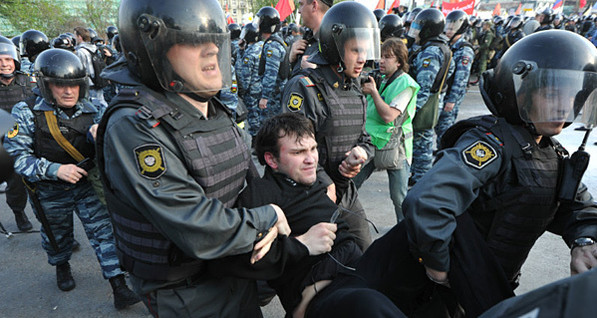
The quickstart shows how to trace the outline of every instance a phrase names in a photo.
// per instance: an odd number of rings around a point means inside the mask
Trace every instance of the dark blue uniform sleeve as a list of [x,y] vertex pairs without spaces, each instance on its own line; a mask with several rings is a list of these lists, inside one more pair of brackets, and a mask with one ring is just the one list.
[[424,175],[409,192],[403,204],[408,236],[413,254],[425,265],[435,270],[448,271],[449,267],[449,246],[456,224],[455,218],[465,212],[478,195],[480,188],[499,172],[502,164],[502,147],[496,140],[476,128],[462,135],[454,147],[441,152],[440,157],[431,170]]

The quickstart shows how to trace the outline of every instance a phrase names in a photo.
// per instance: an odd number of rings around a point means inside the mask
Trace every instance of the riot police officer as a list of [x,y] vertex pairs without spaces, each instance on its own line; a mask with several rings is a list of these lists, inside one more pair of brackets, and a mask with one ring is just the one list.
[[248,23],[243,29],[240,36],[244,50],[239,51],[235,68],[239,86],[239,97],[244,103],[248,110],[247,117],[247,121],[249,125],[248,130],[251,136],[256,136],[261,124],[261,112],[258,106],[259,100],[261,96],[262,86],[258,72],[260,56],[264,42],[259,41],[259,34],[258,29],[254,23]]
[[232,65],[234,66],[238,51],[239,51],[239,43],[241,32],[241,28],[238,24],[234,23],[232,23],[228,25],[228,29],[230,33],[231,37],[231,47]]
[[[442,94],[438,97],[440,106],[444,92],[447,90],[447,85],[443,85],[445,78],[449,78],[454,70],[454,63],[452,63],[452,54],[448,43],[449,39],[443,34],[445,19],[440,10],[434,8],[430,8],[421,11],[416,17],[410,26],[409,35],[420,47],[410,55],[409,62],[411,66],[410,73],[420,86],[417,96],[417,112],[421,110],[431,97],[441,89]],[[422,129],[414,125],[413,161],[411,168],[412,175],[409,184],[415,184],[431,167],[433,156],[433,128]],[[416,112],[413,124],[418,120]]]
[[[10,113],[14,105],[30,96],[33,85],[27,76],[20,72],[20,60],[15,46],[12,41],[0,35],[0,109],[4,110]],[[24,211],[26,206],[27,198],[26,191],[19,175],[13,172],[10,177],[6,180],[7,184],[6,191],[6,201],[8,205],[14,213],[17,226],[20,231],[28,231],[32,229],[32,225],[28,219]]]
[[364,249],[370,244],[371,238],[368,225],[365,221],[365,213],[357,197],[356,188],[352,179],[359,172],[362,165],[370,160],[373,150],[370,137],[366,132],[364,124],[365,118],[366,100],[361,91],[358,80],[366,60],[379,59],[380,53],[380,45],[378,24],[372,12],[361,4],[354,2],[343,2],[333,6],[325,15],[321,23],[319,42],[320,52],[309,57],[308,61],[319,66],[315,69],[304,69],[289,81],[283,96],[284,112],[301,112],[314,123],[320,158],[319,163],[331,179],[326,180],[331,187],[329,191],[336,194],[336,202],[359,216],[347,216],[346,220],[360,247]]
[[467,92],[467,88],[471,70],[474,59],[474,52],[472,44],[467,41],[464,37],[470,26],[466,12],[459,10],[455,10],[446,15],[446,24],[444,32],[450,40],[450,47],[453,53],[452,59],[455,66],[455,70],[451,77],[447,79],[448,90],[444,99],[444,103],[439,115],[438,123],[435,128],[438,144],[445,131],[454,123],[458,115],[459,107]]
[[[571,274],[586,271],[597,263],[597,206],[578,176],[563,174],[561,166],[570,163],[566,151],[554,138],[581,111],[594,113],[594,97],[597,80],[597,49],[585,39],[575,33],[559,30],[551,30],[533,34],[521,39],[506,52],[495,69],[485,72],[481,89],[486,106],[494,115],[474,118],[455,125],[445,134],[442,141],[444,149],[434,166],[409,192],[404,203],[408,238],[413,256],[409,261],[421,263],[430,279],[437,284],[449,284],[461,304],[467,304],[466,315],[476,316],[512,292],[515,287],[523,264],[536,240],[547,230],[560,235],[571,248]],[[471,280],[462,270],[467,268],[482,275],[481,280],[492,279],[492,283]],[[578,183],[568,190],[562,186],[569,177],[577,177]],[[480,253],[488,253],[483,262],[474,260]],[[502,294],[484,301],[489,294],[500,290]],[[561,196],[563,192],[572,191],[572,196]],[[470,285],[462,284],[468,278]],[[463,288],[471,288],[464,294]]]
[[112,228],[107,210],[100,201],[89,178],[95,153],[94,144],[88,140],[88,134],[93,135],[100,116],[98,110],[86,100],[86,71],[75,54],[63,49],[51,49],[43,52],[36,58],[35,69],[39,94],[15,105],[12,112],[17,124],[8,133],[3,145],[15,160],[15,169],[27,182],[32,205],[41,223],[42,246],[47,254],[49,263],[56,268],[57,286],[64,291],[71,291],[75,286],[69,262],[72,253],[73,235],[73,211],[79,217],[100,264],[103,276],[113,286],[114,306],[119,310],[141,301],[127,286],[116,253]]
[[258,28],[261,37],[264,42],[259,62],[259,72],[262,89],[258,106],[261,111],[261,121],[280,113],[281,109],[280,101],[282,92],[287,81],[290,66],[286,63],[284,59],[286,52],[286,45],[284,41],[277,32],[280,30],[280,16],[277,10],[271,7],[263,7],[256,14]]
[[255,251],[251,260],[255,262],[267,252],[278,232],[287,236],[289,229],[284,214],[278,207],[270,205],[252,209],[232,208],[248,174],[251,155],[242,137],[242,132],[231,118],[229,110],[213,97],[225,86],[230,86],[230,39],[224,13],[216,0],[179,0],[166,2],[159,0],[125,0],[120,3],[119,26],[122,47],[126,57],[105,70],[107,79],[132,87],[120,91],[103,117],[97,134],[98,163],[102,172],[108,207],[114,222],[117,246],[122,265],[129,271],[134,289],[154,316],[203,316],[242,317],[260,316],[254,282],[234,277],[215,277],[205,271],[205,261]]
[[553,24],[552,24],[555,18],[555,14],[552,9],[548,7],[543,10],[539,15],[538,21],[541,25],[533,32],[536,32],[553,29]]
[[38,55],[42,52],[50,48],[49,38],[42,32],[37,30],[28,30],[23,33],[19,39],[21,56],[27,58],[21,60],[22,64],[20,69],[27,74],[32,74],[35,60]]
[[406,45],[406,40],[404,36],[405,29],[404,28],[402,19],[398,15],[394,14],[388,14],[381,18],[379,22],[380,36],[382,42],[391,37],[395,37],[401,39]]

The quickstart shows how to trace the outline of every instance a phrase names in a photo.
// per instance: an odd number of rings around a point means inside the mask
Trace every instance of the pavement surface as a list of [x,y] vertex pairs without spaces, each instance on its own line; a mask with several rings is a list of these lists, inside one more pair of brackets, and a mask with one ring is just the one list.
[[[80,250],[74,253],[70,262],[77,287],[69,292],[62,292],[56,286],[55,269],[47,263],[46,255],[40,245],[40,233],[14,234],[10,239],[0,234],[0,317],[151,317],[141,302],[124,310],[118,311],[114,308],[111,289],[108,282],[102,278],[99,266],[79,221],[75,217],[75,237],[81,244]],[[539,239],[522,270],[521,286],[516,290],[518,295],[569,275],[569,251],[562,239],[548,232]],[[362,188],[360,197],[368,216],[376,225],[382,234],[389,230],[396,222],[391,201],[388,192],[387,176],[385,172],[375,172]],[[460,110],[460,119],[488,113],[482,101],[477,87],[471,87]],[[580,124],[574,124],[562,133],[558,139],[571,152],[577,149],[581,142],[584,133],[573,130]],[[10,231],[17,231],[14,216],[6,204],[2,194],[0,197],[0,222]],[[592,160],[583,181],[597,194],[597,163]],[[263,309],[264,317],[284,317],[284,312],[276,298]],[[590,137],[586,150],[596,158],[597,146],[593,145],[597,137]],[[35,219],[29,206],[25,211],[34,224],[34,229],[39,229],[40,225]]]

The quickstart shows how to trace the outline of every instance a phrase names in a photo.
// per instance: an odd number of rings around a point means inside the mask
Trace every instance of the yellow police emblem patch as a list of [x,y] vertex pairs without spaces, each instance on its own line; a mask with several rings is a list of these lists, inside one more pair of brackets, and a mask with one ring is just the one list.
[[319,101],[323,101],[324,99],[321,93],[317,93],[317,96]]
[[296,93],[291,93],[290,99],[289,99],[288,103],[288,107],[291,111],[295,112],[300,110],[303,103],[304,99],[300,94]]
[[162,151],[160,146],[156,144],[147,144],[138,147],[134,149],[138,169],[140,174],[145,177],[151,179],[156,179],[165,173],[166,169],[165,161],[163,159]]
[[478,169],[482,169],[497,158],[497,153],[490,145],[485,142],[481,141],[477,141],[465,149],[462,153],[464,160],[464,162],[468,165]]
[[11,139],[17,136],[19,131],[19,127],[18,123],[15,123],[12,129],[7,133],[7,137]]

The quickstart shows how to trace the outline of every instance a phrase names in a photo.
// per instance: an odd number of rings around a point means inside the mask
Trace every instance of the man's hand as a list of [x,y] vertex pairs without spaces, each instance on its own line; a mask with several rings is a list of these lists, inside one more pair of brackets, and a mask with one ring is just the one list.
[[277,216],[277,222],[273,227],[268,230],[268,234],[264,237],[254,246],[253,251],[250,262],[253,264],[263,258],[269,251],[274,240],[277,238],[278,234],[287,236],[290,235],[291,231],[284,213],[280,207],[274,204],[270,204],[276,212]]
[[446,102],[444,105],[443,110],[446,112],[451,112],[453,109],[455,105],[455,103],[451,102]]
[[373,78],[374,77],[368,76],[368,81],[364,83],[363,84],[361,87],[363,93],[369,95],[373,94],[373,92],[377,92],[376,84]]
[[367,154],[361,146],[356,146],[349,151],[345,155],[346,157],[342,162],[339,167],[339,171],[344,177],[348,178],[352,178],[360,172],[362,164],[367,160]]
[[434,282],[438,284],[443,285],[450,288],[447,272],[439,271],[430,268],[426,266],[425,267],[426,273],[429,279]]
[[337,200],[335,183],[332,182],[327,188],[327,195],[330,199],[331,200],[332,200],[335,204]]
[[302,297],[301,301],[294,310],[292,317],[295,318],[303,318],[306,312],[307,307],[310,302],[317,294],[319,292],[329,285],[333,280],[322,280],[314,283],[305,287],[302,293]]
[[310,256],[319,255],[325,253],[330,252],[334,243],[336,237],[335,233],[337,229],[337,225],[332,223],[321,222],[317,224],[312,226],[307,232],[302,235],[296,237],[297,240],[307,247]]
[[593,244],[589,245],[576,247],[571,251],[571,260],[570,265],[571,275],[579,274],[589,270],[592,268],[597,267],[597,244]]
[[268,100],[263,98],[261,98],[259,102],[258,108],[259,107],[261,109],[265,109],[267,108],[267,104]]
[[99,125],[97,124],[95,124],[91,126],[90,125],[89,132],[93,138],[94,142],[96,140],[97,130]]
[[303,39],[298,39],[300,40],[295,41],[292,46],[289,55],[289,59],[290,63],[294,63],[297,59],[297,55],[303,54],[308,45],[307,41]]
[[311,68],[314,69],[318,66],[315,64],[307,61],[307,60],[309,57],[309,55],[303,55],[301,61],[301,69],[307,69]]
[[62,164],[58,169],[57,173],[57,177],[61,180],[74,184],[75,184],[82,178],[88,175],[85,170],[73,164]]

